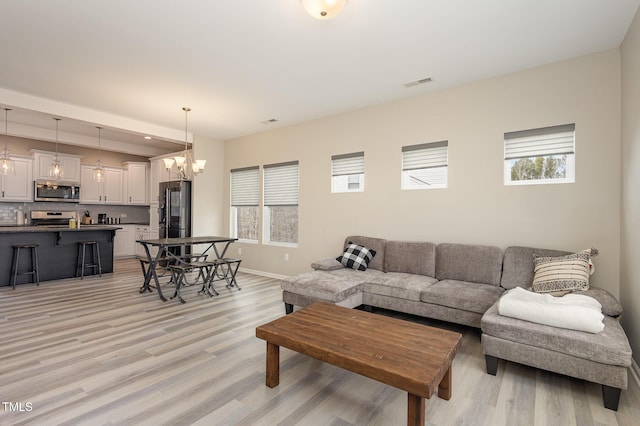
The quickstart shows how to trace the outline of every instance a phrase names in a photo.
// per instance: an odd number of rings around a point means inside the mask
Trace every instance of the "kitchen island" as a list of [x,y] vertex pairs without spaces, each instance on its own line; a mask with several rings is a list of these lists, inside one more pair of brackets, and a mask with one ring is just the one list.
[[[52,280],[75,277],[76,271],[78,251],[78,241],[96,241],[99,245],[102,273],[113,273],[113,243],[116,230],[121,229],[117,226],[99,225],[85,225],[78,228],[72,228],[60,225],[50,225],[48,226],[14,226],[0,227],[0,285],[9,285],[13,255],[13,245],[22,244],[38,244],[39,273],[41,282]],[[17,284],[31,282],[31,276],[25,275],[18,275]],[[29,256],[26,252],[24,259],[21,251],[21,270],[26,266]]]

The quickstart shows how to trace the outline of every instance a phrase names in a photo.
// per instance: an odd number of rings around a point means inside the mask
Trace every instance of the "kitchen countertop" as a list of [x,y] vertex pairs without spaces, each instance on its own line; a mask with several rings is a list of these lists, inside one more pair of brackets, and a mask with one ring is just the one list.
[[13,233],[56,232],[71,232],[94,231],[108,230],[115,231],[122,228],[116,225],[99,225],[81,225],[80,228],[70,228],[66,225],[23,226],[0,226],[0,233]]

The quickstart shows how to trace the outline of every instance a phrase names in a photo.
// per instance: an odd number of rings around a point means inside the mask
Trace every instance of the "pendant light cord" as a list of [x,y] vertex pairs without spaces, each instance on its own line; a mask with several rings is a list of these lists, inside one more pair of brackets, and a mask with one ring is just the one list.
[[58,158],[58,129],[60,118],[54,118],[52,119],[56,120],[56,161]]
[[5,146],[4,148],[5,152],[5,156],[7,152],[8,130],[8,112],[9,110],[10,112],[11,108],[4,108],[5,112]]
[[188,112],[192,110],[188,107],[184,107],[182,108],[185,112],[185,151],[187,151],[188,132],[188,121],[187,123]]

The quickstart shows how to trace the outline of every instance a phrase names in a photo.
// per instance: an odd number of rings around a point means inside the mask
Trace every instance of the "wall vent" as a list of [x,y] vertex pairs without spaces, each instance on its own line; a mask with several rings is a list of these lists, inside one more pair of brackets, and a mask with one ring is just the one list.
[[423,84],[428,83],[433,81],[431,77],[427,77],[425,78],[410,82],[404,84],[405,87],[415,87]]

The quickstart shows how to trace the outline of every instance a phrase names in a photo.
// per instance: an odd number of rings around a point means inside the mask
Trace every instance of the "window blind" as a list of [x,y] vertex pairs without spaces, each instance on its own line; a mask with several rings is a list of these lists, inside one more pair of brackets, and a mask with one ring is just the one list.
[[298,161],[285,163],[264,166],[264,206],[285,206],[298,205]]
[[553,155],[574,154],[574,140],[575,124],[568,124],[543,128],[504,133],[505,145],[505,160]]
[[231,206],[259,206],[259,166],[252,167],[231,170]]
[[448,141],[441,141],[439,142],[435,142],[409,146],[402,147],[403,161],[403,171],[442,167],[449,165],[447,152],[448,148]]
[[338,176],[362,174],[364,173],[364,152],[357,152],[354,153],[331,156],[332,164],[332,176]]

